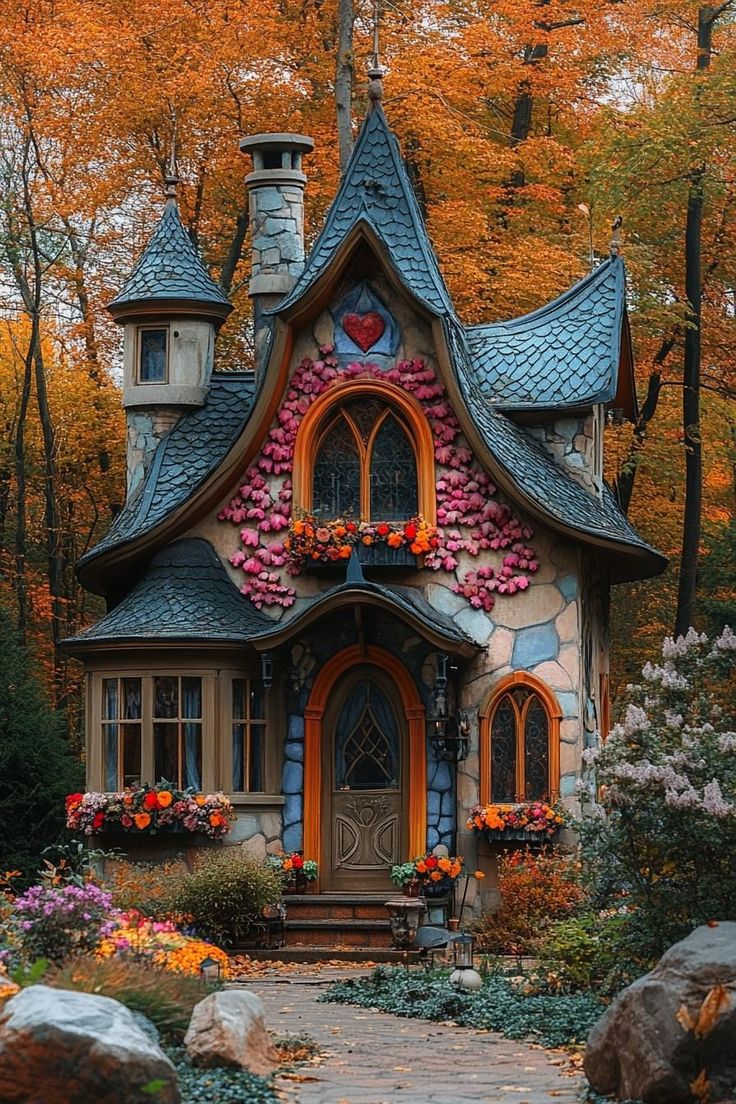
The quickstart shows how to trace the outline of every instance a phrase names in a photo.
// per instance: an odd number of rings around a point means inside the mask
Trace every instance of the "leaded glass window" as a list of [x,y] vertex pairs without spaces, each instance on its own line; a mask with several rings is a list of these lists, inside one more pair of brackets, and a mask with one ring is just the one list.
[[326,520],[341,517],[350,517],[374,522],[406,520],[418,514],[418,484],[416,454],[410,436],[397,414],[385,404],[372,396],[349,402],[325,428],[318,446],[313,469],[312,510],[316,516]]
[[388,414],[383,420],[374,438],[370,466],[370,506],[371,518],[375,520],[392,521],[414,516],[418,513],[416,461],[413,448],[403,428],[392,414]]
[[522,800],[551,799],[550,756],[550,718],[542,699],[532,688],[521,686],[503,695],[493,711],[490,728],[491,802],[508,803]]
[[388,698],[380,687],[370,679],[363,679],[352,688],[339,716],[335,742],[335,787],[340,790],[395,789],[399,788],[399,729],[395,711]]
[[167,780],[177,788],[201,789],[202,753],[202,678],[169,675],[153,677],[153,702],[154,706],[153,727],[156,780]]
[[342,414],[325,435],[320,444],[314,466],[313,485],[313,511],[316,515],[327,519],[350,516],[360,517],[361,464],[356,440],[352,429]]
[[141,741],[142,737],[141,702],[141,678],[103,678],[102,692],[103,771],[106,791],[115,792],[141,781]]
[[143,383],[152,382],[166,382],[167,376],[168,350],[168,328],[162,328],[158,329],[147,328],[139,330],[139,382]]

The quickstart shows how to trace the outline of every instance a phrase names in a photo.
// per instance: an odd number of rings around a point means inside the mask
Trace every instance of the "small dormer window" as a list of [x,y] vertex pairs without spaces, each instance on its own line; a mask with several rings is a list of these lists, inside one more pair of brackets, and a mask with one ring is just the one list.
[[147,328],[139,329],[138,379],[140,383],[163,383],[167,382],[168,362],[168,328],[164,327],[156,328]]

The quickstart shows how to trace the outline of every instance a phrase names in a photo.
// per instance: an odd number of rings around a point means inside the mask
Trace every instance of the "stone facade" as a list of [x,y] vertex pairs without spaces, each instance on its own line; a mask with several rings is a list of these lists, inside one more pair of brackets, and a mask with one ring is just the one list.
[[136,408],[127,412],[127,500],[134,498],[142,484],[156,449],[163,438],[176,423],[181,415],[181,409],[161,406],[150,409]]

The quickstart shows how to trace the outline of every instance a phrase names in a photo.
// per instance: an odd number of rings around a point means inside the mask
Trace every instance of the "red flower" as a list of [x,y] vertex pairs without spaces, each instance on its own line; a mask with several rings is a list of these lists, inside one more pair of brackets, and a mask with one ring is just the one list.
[[66,805],[68,809],[72,805],[74,806],[79,805],[83,800],[84,795],[81,793],[74,793],[66,796]]
[[143,802],[144,807],[149,810],[153,810],[157,809],[159,804],[158,799],[158,794],[150,790],[145,796]]
[[292,857],[292,865],[294,869],[302,869],[304,865],[304,861],[302,857],[295,853]]
[[386,536],[390,532],[390,528],[385,522],[379,524],[376,528],[377,534],[382,537]]
[[95,815],[93,819],[93,824],[92,826],[94,831],[98,830],[103,826],[105,819],[105,815],[103,811],[98,811]]
[[351,533],[357,533],[357,526],[355,522],[349,521],[346,525],[346,530]]
[[425,858],[425,864],[428,870],[434,870],[438,865],[438,860],[436,856],[432,855]]
[[404,533],[406,537],[410,540],[416,539],[417,533],[417,526],[413,523],[409,523],[404,526]]

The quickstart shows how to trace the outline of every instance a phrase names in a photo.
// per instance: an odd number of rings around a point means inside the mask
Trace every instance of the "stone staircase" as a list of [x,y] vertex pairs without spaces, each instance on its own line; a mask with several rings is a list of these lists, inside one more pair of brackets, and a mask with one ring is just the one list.
[[393,895],[389,891],[376,894],[354,894],[338,893],[287,895],[284,899],[286,914],[284,929],[285,947],[324,948],[334,953],[335,948],[368,950],[389,949],[391,945],[391,932],[385,902]]

